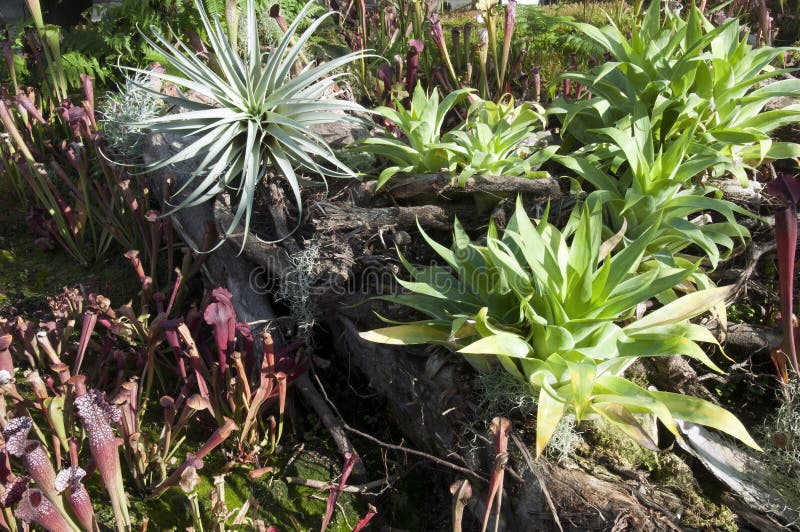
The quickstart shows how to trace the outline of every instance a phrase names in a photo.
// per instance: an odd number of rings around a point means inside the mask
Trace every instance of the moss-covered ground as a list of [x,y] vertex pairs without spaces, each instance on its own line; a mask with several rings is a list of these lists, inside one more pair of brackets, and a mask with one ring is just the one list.
[[59,293],[63,287],[82,286],[86,291],[102,293],[111,299],[113,305],[120,305],[138,293],[138,282],[129,264],[120,252],[110,252],[107,257],[86,267],[80,265],[62,249],[43,250],[34,243],[35,237],[28,229],[25,222],[26,212],[8,191],[0,189],[0,310],[5,314],[15,311],[27,316],[47,308],[46,299]]

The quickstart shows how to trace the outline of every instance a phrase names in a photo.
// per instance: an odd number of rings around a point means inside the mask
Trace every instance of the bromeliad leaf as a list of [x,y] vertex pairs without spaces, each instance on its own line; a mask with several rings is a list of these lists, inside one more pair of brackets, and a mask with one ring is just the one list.
[[643,331],[649,328],[684,322],[708,310],[731,295],[733,286],[713,288],[699,291],[689,294],[663,307],[652,312],[628,326],[626,330],[630,332]]
[[601,416],[613,426],[635,441],[644,448],[654,452],[660,452],[661,450],[653,440],[651,435],[645,430],[631,412],[626,409],[623,405],[616,403],[605,403],[599,402],[592,405],[592,410]]
[[509,333],[500,332],[480,339],[458,350],[459,353],[470,354],[501,355],[510,357],[523,358],[529,355],[531,351],[530,345],[523,339],[516,335]]
[[426,324],[408,324],[374,330],[360,333],[361,338],[369,341],[393,345],[411,345],[429,343],[442,344],[448,344],[450,336],[448,332],[444,331],[437,327]]
[[537,456],[540,456],[549,442],[559,423],[564,416],[567,405],[563,399],[560,390],[555,390],[549,391],[544,385],[540,390],[538,398],[536,429],[536,446]]
[[693,397],[675,393],[655,391],[651,393],[653,397],[660,401],[671,411],[675,418],[714,428],[732,436],[754,449],[761,450],[761,448],[749,434],[743,424],[732,414],[726,410],[709,402]]

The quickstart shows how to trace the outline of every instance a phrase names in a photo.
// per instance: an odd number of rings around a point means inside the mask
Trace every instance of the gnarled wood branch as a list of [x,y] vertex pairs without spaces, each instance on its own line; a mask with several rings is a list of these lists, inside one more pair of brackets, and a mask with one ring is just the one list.
[[377,182],[373,181],[366,182],[361,185],[362,191],[367,194],[385,194],[395,199],[405,199],[423,196],[444,196],[467,195],[478,193],[495,194],[523,194],[539,198],[543,200],[562,197],[562,184],[560,180],[553,178],[530,178],[495,176],[474,176],[469,178],[463,186],[454,183],[455,176],[447,172],[437,174],[423,174],[405,177],[393,177],[381,190],[375,191]]

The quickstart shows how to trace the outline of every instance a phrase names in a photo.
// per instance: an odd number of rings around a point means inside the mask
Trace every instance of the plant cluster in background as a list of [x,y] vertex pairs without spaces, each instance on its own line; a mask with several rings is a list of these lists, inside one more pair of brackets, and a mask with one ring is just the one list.
[[615,165],[614,159],[623,151],[619,143],[608,145],[612,131],[637,130],[638,108],[645,107],[649,120],[649,129],[640,133],[650,135],[655,154],[670,151],[672,143],[677,141],[688,131],[692,131],[688,154],[714,152],[722,158],[705,169],[715,178],[726,173],[736,176],[745,186],[747,179],[746,172],[766,161],[797,157],[800,153],[799,145],[772,141],[769,134],[779,127],[797,121],[800,116],[800,107],[794,105],[764,112],[764,106],[775,98],[794,95],[800,88],[800,80],[793,78],[778,80],[763,86],[763,82],[776,79],[790,71],[772,66],[781,62],[787,49],[764,46],[754,49],[748,42],[747,35],[737,19],[729,19],[715,27],[697,7],[692,6],[686,19],[669,10],[663,14],[658,9],[648,9],[639,27],[628,37],[614,25],[599,28],[586,24],[575,25],[610,55],[610,60],[585,73],[569,72],[561,77],[579,87],[558,100],[551,112],[562,120],[566,150],[584,146],[604,162]]
[[170,221],[160,219],[158,211],[149,208],[151,199],[146,189],[134,186],[124,167],[110,163],[107,157],[107,144],[98,127],[95,111],[93,80],[87,76],[82,76],[85,98],[80,106],[66,99],[56,106],[51,95],[34,91],[18,94],[14,101],[0,100],[0,120],[7,135],[0,144],[4,176],[22,205],[28,205],[27,223],[42,247],[50,248],[58,244],[83,265],[105,256],[115,242],[124,249],[138,248],[146,251],[148,257],[154,254],[150,250],[159,248],[162,237],[171,242],[172,237]]
[[[38,0],[31,0],[27,3],[35,25],[25,29],[25,45],[32,51],[28,54],[14,54],[12,42],[5,43],[9,83],[5,86],[6,96],[0,102],[0,120],[6,134],[0,143],[3,175],[21,206],[28,209],[27,222],[39,245],[46,248],[62,247],[82,265],[97,261],[113,250],[141,249],[143,261],[155,276],[155,257],[162,246],[172,247],[176,242],[169,220],[161,218],[144,180],[131,178],[125,167],[112,163],[110,158],[122,158],[129,162],[138,162],[142,136],[119,127],[120,121],[134,116],[140,119],[158,111],[155,100],[133,87],[107,98],[97,98],[98,88],[89,73],[99,73],[90,68],[74,71],[64,50],[66,38],[58,27],[44,24]],[[151,83],[149,76],[140,82]],[[80,93],[75,93],[76,78]]]
[[[159,63],[170,69],[169,59],[149,45],[138,30],[155,31],[164,34],[171,42],[179,41],[189,46],[196,53],[205,53],[206,30],[192,0],[125,0],[95,6],[82,14],[78,23],[67,28],[46,23],[39,0],[25,0],[30,18],[5,27],[6,39],[1,43],[7,60],[0,69],[2,77],[11,81],[16,94],[18,88],[28,85],[57,88],[59,98],[64,98],[80,86],[80,75],[94,76],[100,90],[113,89],[114,84],[124,82],[117,65],[147,65]],[[201,0],[211,17],[219,17],[221,25],[236,43],[243,26],[242,7],[239,2],[224,0]],[[270,6],[279,5],[292,21],[299,12],[303,3],[292,0],[256,0],[256,8],[262,20],[270,20]]]
[[[197,30],[198,22],[189,2],[182,0],[130,0],[98,6],[83,14],[82,20],[73,27],[61,27],[51,24],[45,24],[39,0],[26,0],[33,22],[33,27],[25,20],[6,28],[7,38],[3,45],[9,60],[4,73],[19,87],[28,85],[45,87],[49,84],[58,89],[59,99],[67,97],[67,92],[80,87],[80,74],[95,76],[101,90],[113,86],[113,82],[120,79],[116,64],[146,64],[165,61],[138,36],[137,27],[159,27],[173,38],[199,41]],[[96,17],[92,16],[93,10],[98,10]]]
[[473,11],[442,13],[434,3],[417,0],[409,2],[381,0],[376,10],[367,10],[365,2],[328,2],[332,8],[343,12],[337,19],[337,32],[346,50],[374,50],[382,59],[365,59],[356,71],[358,77],[354,89],[365,99],[373,102],[390,101],[387,95],[402,101],[411,96],[418,79],[429,91],[438,85],[445,93],[463,87],[475,87],[482,98],[496,100],[508,91],[522,99],[539,101],[547,95],[541,90],[569,65],[576,68],[602,56],[600,48],[568,24],[576,19],[594,23],[605,23],[605,9],[625,28],[633,27],[633,12],[625,2],[594,3],[576,8],[572,5],[551,7],[517,6],[514,0],[501,7],[495,2],[476,2]]
[[[535,132],[543,130],[545,123],[544,110],[536,104],[524,103],[516,106],[512,96],[506,95],[497,103],[480,99],[471,94],[470,88],[453,91],[441,100],[437,88],[428,96],[418,82],[408,109],[396,101],[397,108],[379,107],[372,111],[386,120],[388,130],[402,134],[403,140],[387,136],[366,138],[354,145],[353,150],[375,154],[392,163],[377,176],[377,187],[381,187],[396,174],[423,174],[450,172],[461,185],[474,174],[533,177],[544,176],[546,172],[537,172],[538,168],[552,156],[557,147],[532,150],[525,146]],[[459,101],[471,97],[472,102],[463,122],[447,132],[442,132],[447,117]]]

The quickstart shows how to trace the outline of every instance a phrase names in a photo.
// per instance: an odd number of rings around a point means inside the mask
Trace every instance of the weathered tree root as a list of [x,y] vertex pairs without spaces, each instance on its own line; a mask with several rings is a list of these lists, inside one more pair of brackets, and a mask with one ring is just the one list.
[[396,199],[407,199],[422,196],[455,196],[472,195],[476,193],[495,194],[522,194],[543,200],[558,198],[562,196],[561,182],[554,178],[544,178],[534,179],[514,177],[494,176],[474,176],[469,178],[463,186],[453,182],[454,176],[448,173],[424,174],[405,177],[396,177],[392,179],[380,190],[376,191],[377,182],[371,180],[360,185],[360,195],[369,195],[384,194]]
[[[750,354],[763,353],[768,353],[780,345],[782,341],[783,336],[779,329],[742,323],[729,324],[725,339],[724,347],[728,350],[736,350],[737,352]],[[715,332],[715,328],[711,328],[712,332]]]
[[[279,245],[266,243],[250,234],[245,245],[243,245],[244,233],[236,233],[228,237],[226,245],[233,250],[241,251],[242,255],[250,262],[264,267],[267,273],[278,276],[287,268],[289,264],[287,251]],[[220,200],[214,202],[214,218],[218,225],[224,227],[229,226],[233,219],[233,215],[228,207],[224,205]]]
[[325,202],[319,202],[311,206],[311,222],[317,231],[326,232],[347,232],[356,230],[371,229],[375,231],[390,227],[396,230],[401,229],[405,230],[416,227],[417,221],[424,227],[437,230],[452,230],[453,214],[444,208],[432,205],[416,206],[406,206],[379,208],[367,208],[351,206],[343,206]]

